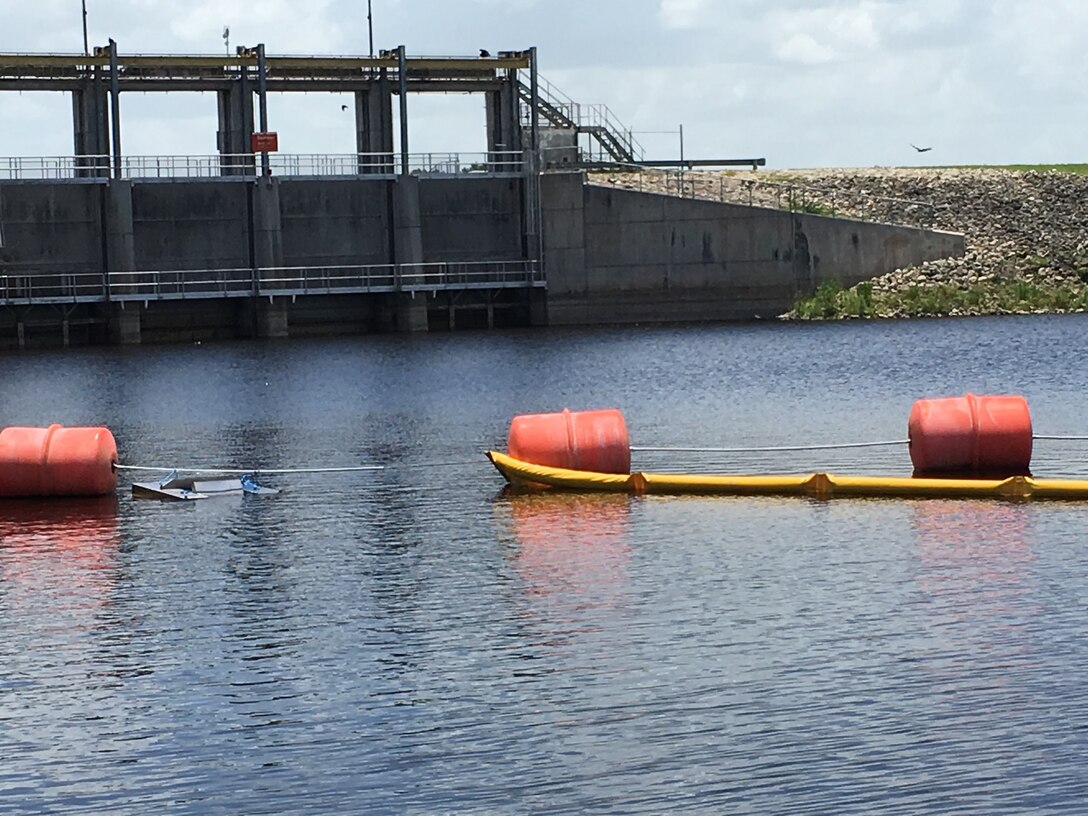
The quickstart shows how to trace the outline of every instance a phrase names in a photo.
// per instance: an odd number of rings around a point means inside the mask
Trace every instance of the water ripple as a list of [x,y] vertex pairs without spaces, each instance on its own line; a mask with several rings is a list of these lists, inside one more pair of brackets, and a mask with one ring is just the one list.
[[[15,423],[106,421],[130,462],[284,465],[384,462],[382,473],[268,478],[282,494],[175,505],[133,501],[0,503],[0,807],[6,813],[531,813],[1036,814],[1080,812],[1088,799],[1085,616],[1087,510],[1076,504],[754,498],[504,495],[480,451],[501,445],[511,414],[565,407],[623,406],[637,444],[726,446],[823,443],[901,437],[913,398],[971,391],[1025,391],[1041,433],[1079,433],[1080,367],[1053,354],[1029,368],[991,350],[1015,345],[1025,324],[1010,322],[934,321],[890,325],[686,327],[237,344],[186,349],[94,350],[0,358],[0,410]],[[908,473],[905,449],[811,455],[643,458],[645,469]],[[1032,322],[1032,342],[1077,353],[1084,320]],[[1083,455],[1067,446],[1038,445],[1038,475],[1086,475]]]

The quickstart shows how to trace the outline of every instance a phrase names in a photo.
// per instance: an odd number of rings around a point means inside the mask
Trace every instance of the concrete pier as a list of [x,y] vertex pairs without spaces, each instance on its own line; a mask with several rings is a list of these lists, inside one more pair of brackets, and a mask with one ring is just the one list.
[[126,308],[115,306],[109,320],[110,341],[116,345],[137,345],[141,343],[141,306],[134,304],[128,304]]
[[383,157],[393,155],[394,149],[393,116],[391,84],[384,69],[375,81],[364,91],[356,91],[355,96],[356,138],[357,151],[360,155],[359,173],[391,173],[393,168],[385,163],[389,161]]

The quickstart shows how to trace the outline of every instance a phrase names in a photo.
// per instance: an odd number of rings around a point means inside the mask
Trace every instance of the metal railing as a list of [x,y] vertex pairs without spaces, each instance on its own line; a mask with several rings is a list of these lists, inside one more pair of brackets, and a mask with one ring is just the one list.
[[[394,153],[363,153],[359,154],[270,154],[269,161],[274,175],[300,176],[346,176],[372,174],[392,175],[400,172],[402,165],[402,155]],[[443,175],[488,174],[519,175],[524,171],[523,151],[490,151],[478,153],[460,153],[432,152],[407,154],[408,173],[416,175]]]
[[684,170],[669,170],[633,165],[599,177],[590,176],[591,183],[649,192],[658,192],[680,197],[771,208],[838,218],[862,219],[884,223],[925,228],[939,228],[940,206],[932,202],[883,196],[866,190],[845,189],[841,187],[827,188],[797,182],[764,180],[749,176]]
[[[644,150],[631,129],[623,125],[607,105],[599,103],[588,104],[576,102],[554,85],[538,75],[538,96],[541,101],[541,114],[555,125],[572,127],[591,138],[581,151],[590,161],[602,161],[643,160]],[[532,110],[527,108],[522,110],[523,125],[530,125]],[[519,90],[524,100],[530,90],[523,85]]]
[[[134,156],[122,156],[120,177],[130,179],[187,178],[212,178],[236,176],[254,176],[260,172],[259,154],[238,154]],[[402,171],[402,155],[397,153],[321,154],[292,154],[270,153],[268,158],[272,174],[278,176],[392,176]],[[525,171],[523,151],[491,151],[478,153],[407,153],[408,172],[415,175],[436,176],[473,174],[520,175]],[[82,156],[18,157],[0,158],[0,180],[66,180],[84,178],[107,178],[113,174],[113,159],[107,155],[80,155]]]
[[257,272],[256,289],[258,295],[299,295],[344,294],[396,291],[398,266],[394,264],[375,265],[340,265],[260,268]]
[[511,262],[449,262],[410,264],[400,265],[399,272],[400,291],[428,291],[494,288],[511,288],[531,286],[544,286],[543,272],[535,261],[515,261]]
[[7,305],[23,305],[104,301],[104,276],[98,272],[58,272],[34,273],[28,271],[7,275],[0,275],[0,303]]
[[513,261],[441,262],[352,266],[292,267],[264,268],[259,270],[257,294],[262,295],[295,294],[340,294],[370,292],[409,292],[476,289],[515,288],[544,285],[543,273],[535,261]]
[[86,155],[82,156],[7,157],[0,158],[0,180],[66,180],[86,176],[108,176],[111,168],[110,156],[102,155]]
[[247,268],[228,268],[205,270],[165,270],[114,272],[108,274],[106,291],[100,292],[99,300],[128,301],[148,301],[244,297],[255,295],[254,270]]
[[540,287],[545,285],[543,271],[535,260],[509,261],[437,262],[414,264],[349,265],[179,270],[146,270],[108,273],[82,272],[0,274],[0,305],[18,305],[210,299],[261,296],[289,296]]

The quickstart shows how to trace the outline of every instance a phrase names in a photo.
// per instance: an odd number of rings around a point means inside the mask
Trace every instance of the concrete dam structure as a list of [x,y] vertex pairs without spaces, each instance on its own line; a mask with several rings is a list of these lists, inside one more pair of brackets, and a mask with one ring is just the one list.
[[[25,159],[0,162],[0,347],[94,343],[128,343],[514,326],[741,320],[777,315],[828,279],[849,285],[903,266],[964,252],[963,236],[782,210],[608,188],[586,181],[592,155],[578,144],[591,137],[609,149],[608,161],[634,160],[631,133],[605,127],[554,96],[540,94],[534,52],[500,52],[499,58],[407,58],[402,47],[373,58],[266,58],[247,49],[235,58],[122,58],[113,43],[92,57],[0,55],[0,90],[65,90],[73,95],[74,156],[55,161]],[[131,157],[120,153],[119,93],[150,88],[218,90],[221,152],[214,157]],[[268,151],[264,92],[277,83],[290,90],[354,90],[358,153],[343,157],[302,157]],[[488,152],[474,157],[409,153],[406,100],[409,93],[452,90],[487,94]],[[401,150],[393,151],[393,97],[399,98]]]
[[190,180],[164,183],[121,180],[103,184],[29,182],[0,184],[6,238],[3,263],[13,270],[0,278],[0,334],[7,339],[54,333],[60,319],[70,338],[90,342],[136,342],[379,331],[406,331],[529,324],[542,302],[543,277],[536,264],[526,260],[520,178],[426,179],[408,176],[389,180],[329,179]]
[[773,317],[788,310],[794,302],[829,281],[849,286],[892,270],[934,259],[964,254],[964,237],[959,234],[776,209],[620,189],[585,183],[583,174],[546,173],[541,182],[548,323],[554,325],[702,321],[734,321]]

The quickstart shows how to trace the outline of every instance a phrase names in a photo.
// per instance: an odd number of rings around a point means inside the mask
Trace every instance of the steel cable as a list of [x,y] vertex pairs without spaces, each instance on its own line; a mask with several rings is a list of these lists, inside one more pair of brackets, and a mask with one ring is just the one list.
[[729,448],[707,447],[668,447],[646,446],[631,446],[630,451],[635,452],[694,452],[727,453],[773,452],[824,450],[860,448],[908,444],[908,439],[871,442],[796,446],[735,447]]

